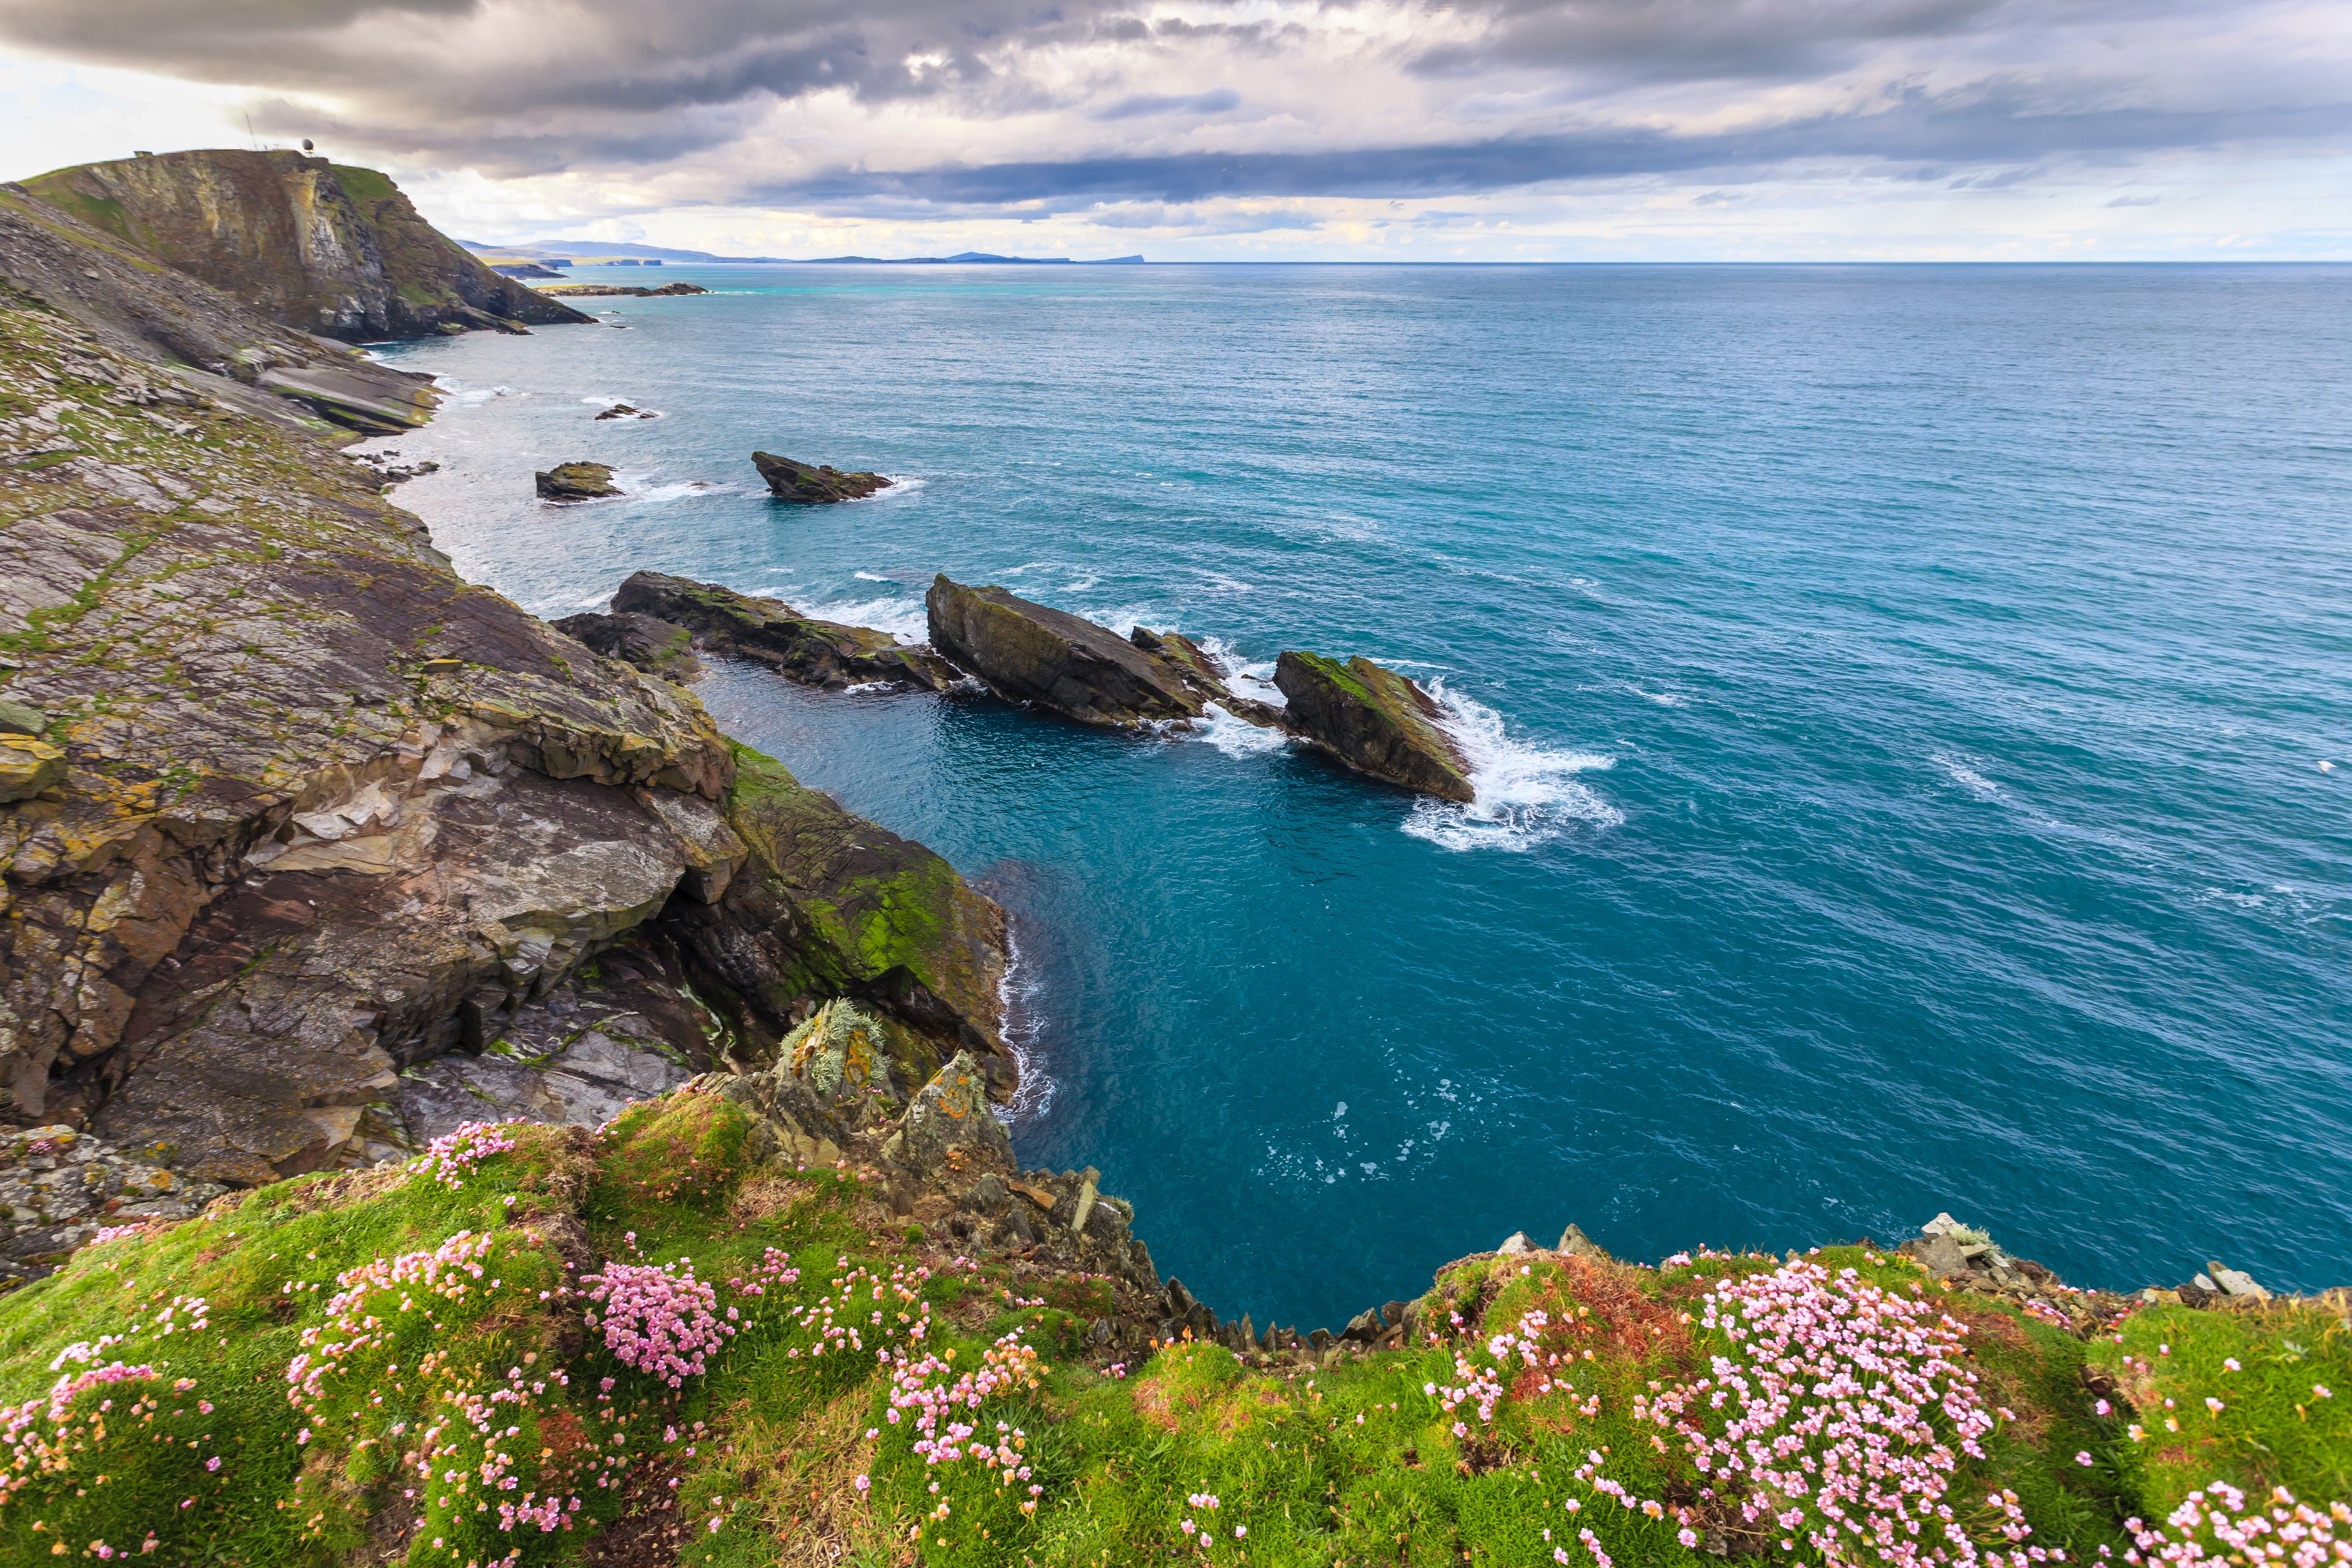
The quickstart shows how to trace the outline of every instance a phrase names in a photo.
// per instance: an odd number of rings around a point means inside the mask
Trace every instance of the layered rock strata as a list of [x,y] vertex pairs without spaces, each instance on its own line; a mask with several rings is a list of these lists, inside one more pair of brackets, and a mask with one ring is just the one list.
[[418,337],[472,329],[520,330],[526,324],[587,322],[590,318],[491,269],[426,224],[392,181],[380,173],[291,153],[207,149],[62,169],[25,182],[28,194],[166,266],[223,289],[275,322],[348,342]]
[[1465,804],[1475,799],[1467,763],[1456,743],[1437,724],[1444,710],[1408,679],[1360,656],[1344,662],[1307,652],[1286,651],[1278,658],[1275,680],[1287,700],[1286,721],[1291,734],[1312,744],[1353,771],[1420,793]]
[[625,581],[611,603],[614,614],[648,616],[687,628],[707,651],[758,661],[803,684],[832,688],[882,682],[942,691],[956,681],[956,671],[928,647],[902,646],[887,632],[807,617],[780,600],[740,594],[719,585],[650,572],[639,572]]
[[751,459],[775,499],[798,504],[829,504],[869,497],[892,484],[891,480],[877,473],[840,471],[828,465],[810,465],[766,452],[755,451]]
[[1180,667],[1088,620],[1015,596],[1000,586],[966,587],[940,574],[925,596],[930,641],[938,652],[1009,701],[1029,704],[1084,723],[1123,728],[1199,717],[1205,701]]

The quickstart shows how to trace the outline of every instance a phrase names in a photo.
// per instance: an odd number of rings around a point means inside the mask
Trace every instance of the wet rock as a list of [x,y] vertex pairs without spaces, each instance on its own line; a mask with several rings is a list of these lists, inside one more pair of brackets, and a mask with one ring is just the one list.
[[770,453],[754,451],[751,458],[774,498],[797,504],[829,504],[869,497],[893,483],[880,474],[866,471],[845,472],[827,465],[813,466]]
[[1132,727],[1157,721],[1197,718],[1204,700],[1189,687],[1180,668],[1090,621],[1023,599],[997,586],[969,587],[939,575],[925,597],[932,646],[957,667],[971,672],[1005,700],[1028,703],[1089,724]]
[[626,579],[611,602],[615,614],[644,614],[688,628],[707,650],[754,660],[805,684],[835,689],[879,682],[942,691],[955,682],[955,671],[928,647],[902,646],[887,632],[806,617],[777,599],[740,594],[719,585],[642,571]]
[[1308,652],[1285,651],[1277,661],[1276,682],[1287,700],[1287,725],[1293,734],[1320,749],[1352,770],[1419,793],[1466,804],[1475,798],[1466,762],[1455,742],[1436,723],[1443,712],[1435,701],[1408,679],[1359,656],[1343,663]]
[[568,503],[617,497],[623,493],[611,480],[612,469],[606,465],[583,460],[560,464],[551,470],[535,474],[537,493],[541,500]]
[[1010,1138],[990,1103],[986,1079],[968,1053],[960,1052],[913,1098],[898,1131],[885,1146],[885,1156],[920,1176],[990,1169],[1011,1169],[1013,1159]]
[[625,403],[615,403],[594,416],[596,422],[634,418],[640,419],[651,419],[658,416],[656,412],[639,408]]
[[1285,727],[1282,710],[1265,701],[1237,695],[1228,684],[1228,671],[1196,641],[1174,631],[1161,632],[1139,626],[1131,630],[1129,640],[1134,647],[1168,665],[1186,687],[1205,703],[1213,702],[1236,717],[1261,727],[1279,730]]
[[646,673],[682,683],[699,675],[701,667],[695,654],[692,633],[686,627],[641,612],[625,612],[607,615],[590,612],[567,616],[551,623],[556,628],[597,653],[620,659]]

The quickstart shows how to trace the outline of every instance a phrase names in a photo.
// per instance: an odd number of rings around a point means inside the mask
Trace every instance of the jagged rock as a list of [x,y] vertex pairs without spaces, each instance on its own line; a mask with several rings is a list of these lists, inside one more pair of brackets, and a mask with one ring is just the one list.
[[1589,1237],[1577,1225],[1571,1223],[1564,1230],[1554,1250],[1563,1255],[1586,1258],[1598,1262],[1613,1261],[1610,1254]]
[[641,409],[624,403],[617,403],[598,413],[593,418],[597,421],[605,421],[633,418],[641,419],[650,419],[657,416],[653,411]]
[[804,997],[850,995],[887,1015],[894,1068],[901,1082],[924,1082],[958,1049],[973,1050],[999,1088],[1008,1093],[1015,1069],[1003,1037],[1002,982],[1007,960],[1003,910],[974,890],[940,857],[845,810],[827,796],[802,786],[781,763],[739,746],[734,781],[726,801],[726,819],[750,855],[715,903],[673,903],[659,925],[678,946],[697,987],[753,1050],[772,1046],[800,1020],[793,1009]]
[[557,465],[552,470],[537,472],[534,479],[539,498],[556,502],[573,502],[613,498],[624,493],[611,480],[612,469],[606,465],[583,460]]
[[1408,679],[1359,656],[1343,664],[1313,653],[1285,651],[1276,662],[1276,683],[1287,698],[1287,724],[1293,734],[1319,747],[1349,768],[1416,792],[1465,804],[1475,799],[1466,762],[1455,743],[1436,725],[1443,710]]
[[899,1099],[892,1079],[883,1025],[848,1002],[836,1000],[827,1003],[782,1042],[775,1073],[789,1077],[822,1111],[828,1122],[853,1130],[876,1118],[896,1111]]
[[833,688],[875,682],[888,682],[942,691],[955,682],[955,671],[928,647],[901,646],[887,632],[804,617],[780,600],[740,594],[721,586],[651,572],[639,572],[625,581],[612,601],[614,612],[645,614],[688,627],[709,650],[757,660],[804,684]]
[[828,465],[812,466],[766,452],[755,451],[751,458],[775,499],[800,504],[827,504],[869,497],[893,482],[877,473],[839,471]]
[[30,195],[177,270],[223,289],[282,324],[352,342],[428,336],[451,329],[520,330],[520,323],[587,322],[590,318],[496,273],[425,223],[384,174],[290,153],[205,149],[67,168],[24,182]]
[[647,614],[630,611],[608,615],[591,612],[566,616],[550,624],[597,653],[620,659],[649,674],[681,683],[699,675],[701,666],[694,652],[692,633],[685,627]]
[[928,1176],[941,1173],[1012,1167],[1011,1140],[990,1103],[987,1080],[969,1054],[959,1051],[911,1100],[898,1131],[885,1147],[886,1156],[916,1173]]
[[1129,727],[1154,721],[1197,718],[1203,704],[1177,666],[1091,622],[1015,596],[999,586],[967,587],[940,574],[925,596],[931,643],[950,662],[973,674],[1006,700],[1031,703],[1086,723]]
[[1513,1256],[1524,1255],[1536,1250],[1524,1232],[1515,1232],[1501,1243],[1497,1250],[1501,1255]]
[[0,733],[0,805],[30,799],[63,783],[66,775],[66,752],[56,747],[25,733]]
[[1205,703],[1213,701],[1236,717],[1261,727],[1278,730],[1285,728],[1284,712],[1273,704],[1237,694],[1229,687],[1226,670],[1194,640],[1176,632],[1160,632],[1139,626],[1131,630],[1129,640],[1135,647],[1166,663],[1190,690]]

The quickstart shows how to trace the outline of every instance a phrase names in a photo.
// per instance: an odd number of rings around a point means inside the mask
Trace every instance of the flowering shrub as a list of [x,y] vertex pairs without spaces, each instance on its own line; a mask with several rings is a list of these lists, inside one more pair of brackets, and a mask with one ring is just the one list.
[[518,1123],[469,1122],[432,1142],[412,1168],[430,1173],[451,1190],[461,1188],[465,1180],[483,1160],[517,1148],[509,1130]]
[[[197,1497],[219,1487],[222,1457],[213,1450],[213,1405],[194,1396],[194,1379],[170,1379],[151,1363],[129,1364],[119,1360],[58,1377],[47,1394],[0,1409],[0,1541],[16,1540],[46,1557],[54,1542],[72,1541],[72,1551],[101,1559],[153,1552],[161,1543],[158,1531],[173,1531]],[[139,1522],[128,1527],[114,1522],[127,1517]]]
[[715,1289],[695,1277],[690,1260],[682,1267],[607,1263],[603,1275],[588,1277],[589,1299],[603,1309],[587,1314],[589,1327],[603,1326],[605,1346],[625,1364],[651,1374],[677,1390],[687,1376],[705,1373],[708,1356],[738,1332],[735,1322],[718,1318]]
[[2352,1506],[2338,1500],[2323,1510],[2299,1501],[2284,1487],[2273,1489],[2267,1508],[2247,1509],[2245,1492],[2219,1480],[2190,1493],[2165,1521],[2169,1529],[2147,1526],[2136,1518],[2126,1521],[2137,1544],[2123,1554],[2128,1563],[2179,1565],[2229,1563],[2252,1568],[2265,1564],[2291,1565],[2294,1568],[2328,1568],[2352,1563]]

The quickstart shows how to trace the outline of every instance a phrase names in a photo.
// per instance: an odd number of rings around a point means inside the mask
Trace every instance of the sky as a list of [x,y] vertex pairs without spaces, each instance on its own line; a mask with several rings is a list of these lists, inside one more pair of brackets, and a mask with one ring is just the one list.
[[0,0],[0,178],[146,150],[299,143],[390,172],[436,225],[468,240],[625,239],[732,254],[1147,256],[1155,260],[1621,261],[2352,259],[2352,0]]

